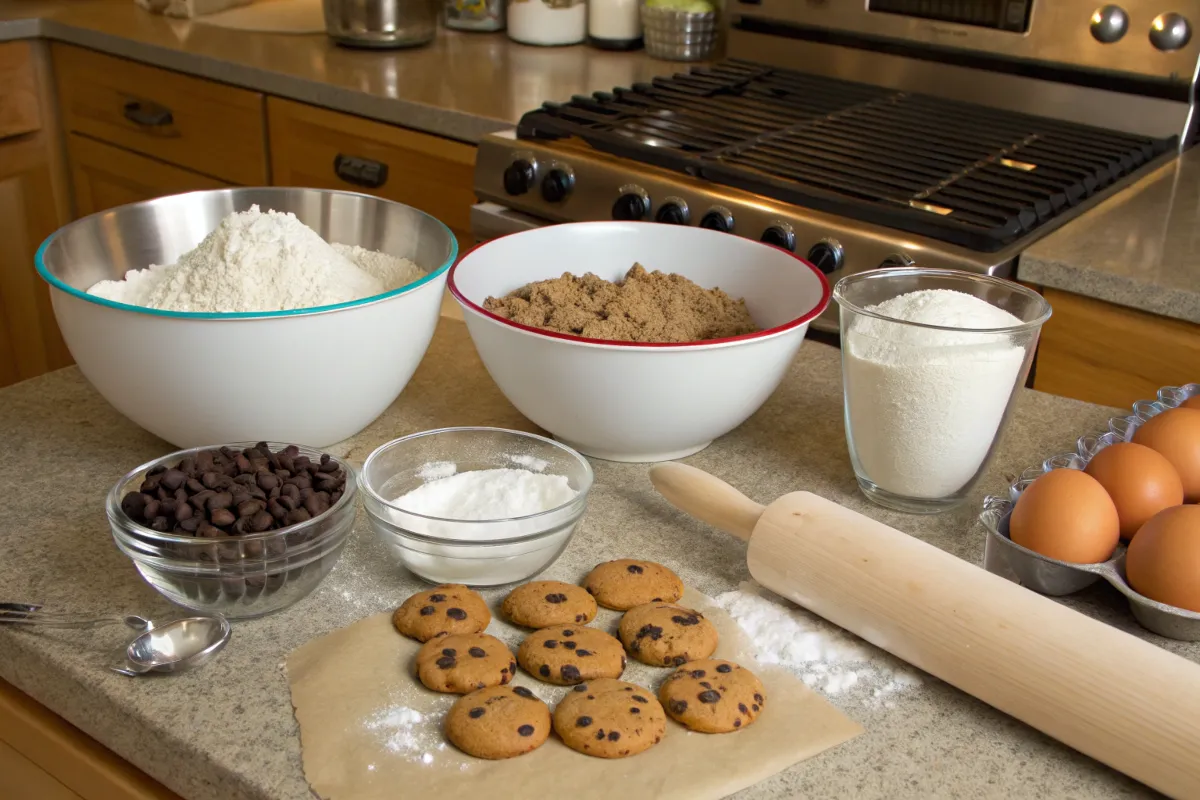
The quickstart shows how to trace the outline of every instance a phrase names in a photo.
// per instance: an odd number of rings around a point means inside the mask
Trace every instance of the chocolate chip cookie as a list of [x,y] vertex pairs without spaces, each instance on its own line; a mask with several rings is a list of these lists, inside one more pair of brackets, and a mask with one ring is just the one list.
[[652,666],[677,666],[693,660],[710,657],[717,646],[718,634],[713,624],[697,611],[676,605],[664,603],[648,603],[631,609],[624,614],[619,624],[619,636],[626,649],[637,660]]
[[517,666],[508,647],[500,640],[487,634],[469,633],[440,636],[425,643],[418,652],[416,658],[416,669],[418,677],[427,688],[439,692],[463,694],[487,687],[508,684],[515,675]]
[[491,614],[483,598],[477,593],[464,585],[446,584],[410,596],[393,615],[393,624],[401,634],[423,642],[444,634],[464,634],[481,632],[486,629],[491,620]]
[[557,705],[553,719],[554,729],[567,746],[581,753],[602,758],[619,758],[643,752],[661,740],[666,731],[664,710],[652,692],[634,684],[612,679],[599,679],[575,686]]
[[583,586],[596,600],[599,605],[612,609],[622,611],[650,602],[674,602],[682,597],[684,587],[680,578],[667,567],[653,562],[630,559],[618,559],[597,565],[585,579]]
[[448,712],[445,725],[445,733],[450,742],[469,755],[486,759],[506,759],[529,752],[541,746],[548,738],[551,728],[551,715],[548,707],[526,687],[496,686],[474,691],[460,698]]
[[586,624],[595,618],[597,611],[597,602],[580,586],[557,581],[535,581],[513,589],[503,602],[502,609],[505,616],[515,624],[531,628],[543,628],[557,625],[576,624]]
[[704,659],[687,663],[670,675],[660,687],[659,698],[669,715],[692,730],[708,733],[722,733],[734,731],[753,723],[765,706],[765,690],[760,680],[750,671],[732,662],[714,659]]
[[599,678],[618,678],[626,667],[626,657],[620,641],[599,629],[582,626],[569,625],[542,629],[529,634],[519,647],[517,657],[522,668],[542,681],[559,685],[572,685]]

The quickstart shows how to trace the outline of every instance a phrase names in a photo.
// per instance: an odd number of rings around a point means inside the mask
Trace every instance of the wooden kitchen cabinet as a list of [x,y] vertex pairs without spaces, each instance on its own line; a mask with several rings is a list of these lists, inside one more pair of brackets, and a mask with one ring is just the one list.
[[0,44],[0,387],[70,364],[72,360],[58,330],[50,303],[48,288],[35,272],[34,256],[42,241],[70,218],[64,167],[50,85],[49,59],[43,47],[39,43],[17,41]]
[[264,98],[262,94],[55,42],[52,51],[63,123],[66,131],[103,142],[225,182],[246,185],[265,185],[269,183],[266,149]]
[[82,216],[121,205],[189,191],[225,188],[231,185],[213,178],[89,139],[77,134],[68,134],[67,147],[77,215]]
[[[271,169],[275,185],[339,189],[374,194],[418,208],[445,222],[459,236],[460,248],[470,243],[470,208],[474,204],[473,179],[476,147],[455,141],[270,96],[267,103]],[[361,176],[351,176],[347,165],[367,163]],[[335,164],[341,156],[343,167],[341,176]],[[386,177],[380,180],[382,166],[386,168]]]
[[1043,328],[1037,356],[1034,389],[1097,404],[1126,408],[1141,399],[1153,399],[1162,386],[1200,381],[1200,325],[1164,317],[1052,289],[1042,291],[1053,309],[1053,315]]

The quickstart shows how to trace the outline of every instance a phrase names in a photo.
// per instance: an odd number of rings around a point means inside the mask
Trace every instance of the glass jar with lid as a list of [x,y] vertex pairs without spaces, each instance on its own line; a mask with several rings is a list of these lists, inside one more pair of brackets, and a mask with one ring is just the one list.
[[588,0],[588,23],[587,40],[590,45],[607,50],[635,50],[641,48],[643,44],[640,8],[642,0]]
[[507,11],[509,37],[519,43],[542,46],[556,46],[578,44],[587,38],[587,0],[509,0]]
[[505,29],[505,0],[444,0],[444,24],[448,29],[479,31],[500,31]]

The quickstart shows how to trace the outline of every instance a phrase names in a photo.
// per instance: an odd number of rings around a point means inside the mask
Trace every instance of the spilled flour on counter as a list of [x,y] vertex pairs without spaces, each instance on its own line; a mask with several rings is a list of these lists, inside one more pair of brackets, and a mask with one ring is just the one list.
[[752,581],[744,581],[738,589],[713,598],[716,604],[728,613],[751,640],[757,651],[756,656],[759,663],[779,665],[795,673],[809,686],[827,696],[841,696],[871,707],[892,708],[894,695],[921,685],[920,677],[898,659],[856,638],[834,625],[778,596]]
[[433,765],[440,753],[449,746],[442,734],[444,712],[436,714],[424,714],[414,709],[398,704],[383,708],[364,721],[364,728],[376,735],[390,753],[398,754],[425,765]]

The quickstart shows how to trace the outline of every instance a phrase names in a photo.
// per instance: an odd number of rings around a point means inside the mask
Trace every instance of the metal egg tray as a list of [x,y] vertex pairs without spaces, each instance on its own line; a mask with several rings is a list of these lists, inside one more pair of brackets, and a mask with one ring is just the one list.
[[[1062,596],[1075,593],[1103,579],[1128,599],[1131,612],[1139,624],[1150,631],[1171,639],[1200,642],[1200,614],[1154,601],[1134,591],[1125,577],[1125,544],[1121,543],[1110,560],[1094,564],[1078,564],[1049,558],[1013,542],[1009,535],[1008,523],[1013,506],[1025,488],[1045,472],[1060,468],[1083,469],[1094,455],[1109,444],[1130,441],[1137,427],[1158,413],[1181,404],[1190,397],[1200,395],[1200,384],[1194,383],[1179,387],[1165,387],[1159,391],[1157,399],[1140,401],[1134,404],[1131,415],[1111,418],[1105,431],[1079,437],[1075,451],[1052,456],[1039,465],[1026,470],[1010,485],[1007,497],[986,496],[980,518],[989,538],[985,561],[989,571],[1002,572],[1004,566],[1021,585],[1048,596]],[[1003,565],[994,563],[993,555],[1002,561]]]

